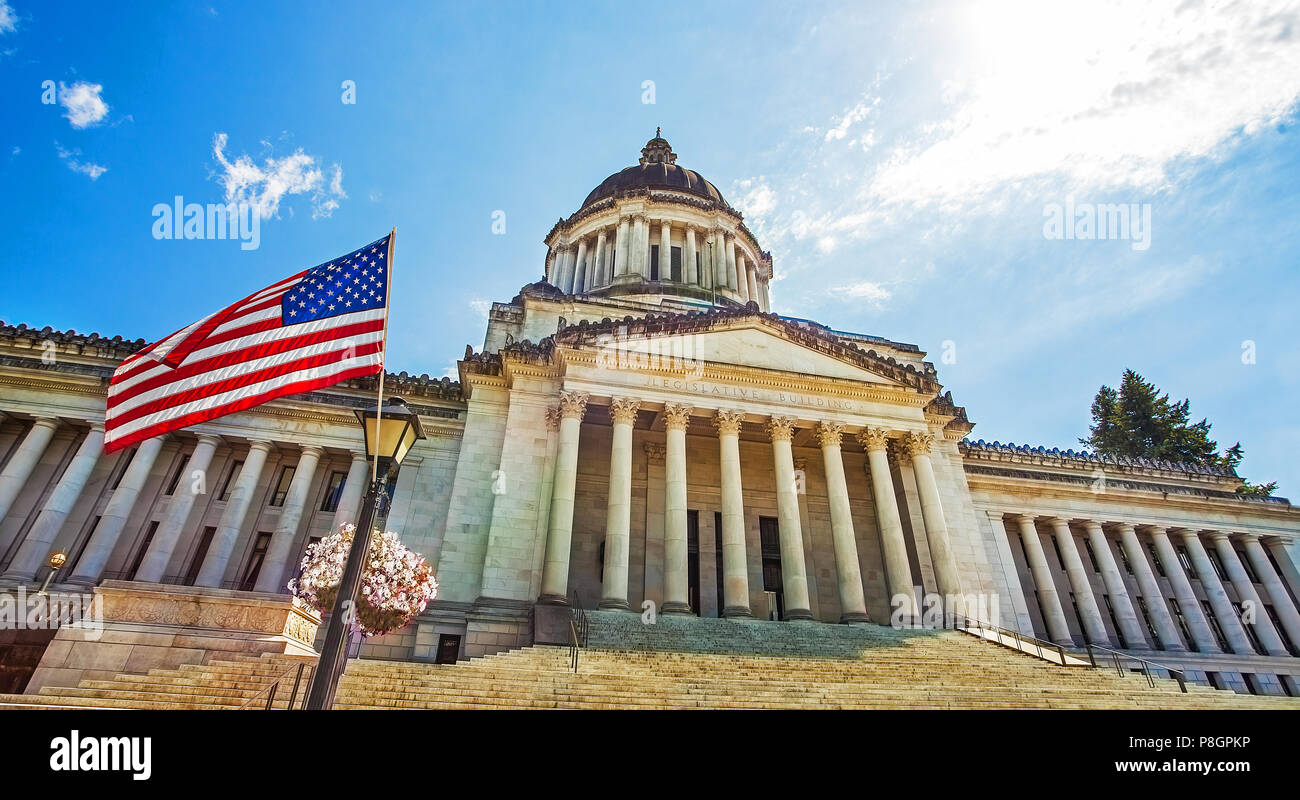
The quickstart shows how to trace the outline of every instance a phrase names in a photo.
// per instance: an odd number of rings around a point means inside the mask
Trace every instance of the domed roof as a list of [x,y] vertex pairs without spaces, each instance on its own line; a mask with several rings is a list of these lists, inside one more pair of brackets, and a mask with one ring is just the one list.
[[583,202],[583,207],[624,190],[642,187],[668,189],[694,195],[727,206],[726,202],[717,188],[697,172],[676,165],[676,155],[667,141],[660,136],[657,128],[656,136],[647,142],[638,165],[631,166],[609,176],[594,189]]

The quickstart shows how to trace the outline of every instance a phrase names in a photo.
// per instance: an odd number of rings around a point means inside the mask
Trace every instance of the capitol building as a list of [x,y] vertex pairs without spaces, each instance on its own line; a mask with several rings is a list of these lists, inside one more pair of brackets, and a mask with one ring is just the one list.
[[[1086,643],[1183,670],[1190,682],[1246,694],[1300,696],[1300,511],[1283,498],[1246,497],[1230,470],[975,441],[972,421],[919,346],[781,314],[769,291],[779,265],[713,183],[680,164],[668,141],[656,134],[635,162],[604,179],[545,236],[544,276],[490,309],[482,346],[466,348],[456,380],[388,373],[384,388],[419,414],[425,435],[401,465],[386,526],[434,566],[439,595],[409,628],[365,642],[363,657],[447,664],[538,644],[564,644],[572,606],[627,616],[777,620],[769,624],[838,627],[920,625],[929,596],[959,605],[962,613],[1082,655]],[[307,546],[356,517],[369,470],[353,411],[374,404],[375,380],[353,380],[214,420],[104,456],[105,393],[115,366],[146,342],[0,323],[0,591],[51,589],[102,595],[109,623],[102,642],[67,641],[54,633],[0,631],[0,692],[21,693],[107,675],[171,668],[241,651],[311,654],[320,620],[289,601],[288,588]],[[52,577],[48,558],[57,551],[68,558]]]

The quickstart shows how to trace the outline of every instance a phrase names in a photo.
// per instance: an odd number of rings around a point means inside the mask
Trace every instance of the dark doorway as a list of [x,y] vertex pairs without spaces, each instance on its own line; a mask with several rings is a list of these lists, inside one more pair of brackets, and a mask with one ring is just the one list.
[[688,602],[692,611],[697,615],[701,614],[700,605],[700,572],[699,549],[699,510],[688,510]]
[[438,664],[452,664],[457,663],[460,649],[461,637],[459,634],[440,634],[435,661]]
[[714,516],[716,567],[715,577],[717,600],[717,616],[722,618],[725,607],[724,588],[723,555],[722,532],[722,515],[720,511],[715,511]]
[[770,517],[759,517],[760,545],[762,561],[763,583],[763,591],[775,593],[777,604],[777,619],[784,619],[784,604],[780,552],[778,519]]

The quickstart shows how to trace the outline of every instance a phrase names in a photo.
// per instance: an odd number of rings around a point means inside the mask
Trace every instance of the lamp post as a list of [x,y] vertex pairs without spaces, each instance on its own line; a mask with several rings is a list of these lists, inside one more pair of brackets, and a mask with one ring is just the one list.
[[338,683],[346,665],[347,644],[366,558],[376,523],[386,516],[388,502],[387,481],[394,480],[402,459],[416,441],[425,438],[418,415],[410,410],[401,398],[391,397],[381,409],[358,410],[356,414],[363,429],[367,455],[375,461],[373,479],[364,500],[330,617],[317,668],[313,674],[305,705],[308,710],[324,710],[332,707]]

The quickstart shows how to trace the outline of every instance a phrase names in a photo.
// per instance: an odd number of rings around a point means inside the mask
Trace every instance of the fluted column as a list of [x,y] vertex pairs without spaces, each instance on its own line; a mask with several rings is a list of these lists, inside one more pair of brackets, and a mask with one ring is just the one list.
[[661,221],[658,260],[658,274],[660,280],[671,280],[671,223],[666,220]]
[[47,448],[60,423],[58,419],[50,417],[38,417],[0,474],[0,520],[3,520]]
[[569,293],[578,294],[583,292],[591,266],[587,262],[588,247],[586,238],[582,238],[578,243],[572,282]]
[[1019,515],[1015,518],[1030,570],[1035,583],[1041,611],[1048,630],[1048,637],[1057,644],[1072,645],[1073,641],[1051,570],[1046,559],[1033,516]]
[[1126,523],[1117,525],[1121,538],[1121,543],[1129,564],[1132,568],[1153,627],[1159,640],[1159,644],[1164,650],[1177,652],[1186,650],[1177,626],[1169,612],[1168,605],[1149,561],[1146,549],[1142,546],[1132,525]]
[[629,571],[632,447],[633,429],[639,407],[638,399],[616,398],[611,401],[612,439],[608,484],[608,496],[602,593],[599,608],[628,609],[628,581]]
[[663,612],[667,614],[678,613],[687,614],[691,612],[689,604],[689,559],[687,492],[686,435],[692,409],[690,405],[667,403],[664,414],[666,432],[664,567],[665,571]]
[[255,590],[265,592],[280,592],[284,587],[283,575],[291,557],[291,551],[299,531],[317,466],[323,453],[321,448],[314,446],[304,446],[302,450],[263,563],[259,572]]
[[1245,534],[1241,538],[1246,555],[1254,571],[1260,580],[1283,629],[1294,646],[1300,649],[1300,613],[1271,563],[1258,535],[1254,534]]
[[778,511],[778,529],[781,553],[781,568],[785,620],[813,619],[804,553],[803,539],[792,451],[792,438],[795,421],[792,417],[774,416],[769,419],[767,427],[773,451]]
[[747,262],[745,270],[747,280],[748,292],[747,299],[760,305],[761,310],[761,303],[758,290],[756,276],[756,271],[754,265]]
[[1168,537],[1166,529],[1158,526],[1150,526],[1148,530],[1162,569],[1173,590],[1184,620],[1199,651],[1209,653],[1219,653],[1223,652],[1198,600],[1174,548]]
[[0,578],[21,581],[30,580],[38,569],[46,563],[64,522],[77,502],[103,450],[104,423],[95,422],[92,426],[49,496],[6,571]]
[[606,229],[602,228],[599,232],[593,258],[594,269],[592,271],[591,279],[587,282],[586,289],[591,290],[606,285],[609,281],[605,274],[607,233]]
[[1085,634],[1090,642],[1103,646],[1110,646],[1111,642],[1105,627],[1104,620],[1093,593],[1087,570],[1082,561],[1067,520],[1055,516],[1049,520],[1057,546],[1060,551],[1079,612]]
[[742,252],[736,251],[736,268],[737,290],[742,303],[747,303],[751,298],[749,287],[747,260]]
[[748,575],[741,466],[739,450],[739,431],[745,413],[735,410],[718,410],[712,420],[719,435],[723,564],[724,607],[722,614],[727,617],[752,617],[749,601]]
[[1277,536],[1270,536],[1263,539],[1263,545],[1273,557],[1282,578],[1294,598],[1300,601],[1300,568],[1297,564],[1297,558],[1292,552],[1294,548],[1300,547],[1296,540]]
[[198,586],[219,588],[250,508],[272,444],[264,440],[251,440],[246,456],[229,494],[226,506],[209,546],[195,582]]
[[728,288],[734,292],[739,293],[737,278],[736,251],[734,236],[727,234],[723,250],[723,255],[725,262],[726,284]]
[[825,421],[818,424],[816,434],[823,456],[831,520],[832,537],[836,560],[838,593],[841,609],[841,622],[846,623],[870,621],[866,608],[851,507],[843,465],[840,443],[843,423]]
[[695,285],[701,285],[700,276],[697,269],[696,243],[694,226],[688,225],[685,230],[683,257],[683,281],[688,284]]
[[171,498],[164,517],[150,542],[150,546],[135,575],[135,580],[143,582],[158,582],[164,578],[175,547],[183,531],[198,494],[193,484],[196,475],[205,476],[217,447],[221,441],[219,437],[208,434],[200,434],[194,450],[187,462],[176,489]]
[[934,564],[935,575],[942,595],[959,597],[962,593],[956,559],[951,546],[937,483],[930,455],[932,435],[914,432],[907,435],[904,441],[908,452],[911,456],[918,489],[923,520]]
[[1198,531],[1189,529],[1179,529],[1178,532],[1181,537],[1193,566],[1221,629],[1234,653],[1239,654],[1255,654],[1255,650],[1246,633],[1236,610],[1233,606],[1215,569],[1199,537]]
[[712,285],[715,290],[722,290],[728,287],[726,264],[726,233],[719,229],[713,234],[713,254],[714,258],[712,266],[713,274]]
[[1105,587],[1125,646],[1132,649],[1145,649],[1146,637],[1126,587],[1107,538],[1100,522],[1088,519],[1084,524]]
[[888,436],[884,429],[866,428],[857,435],[866,452],[868,468],[881,540],[886,579],[891,597],[891,609],[898,598],[906,598],[902,611],[908,620],[917,613],[914,602],[912,577],[905,538],[893,485],[887,452]]
[[580,430],[589,395],[582,392],[561,391],[560,396],[560,424],[550,510],[550,518],[539,602],[564,605],[568,603],[568,582],[579,438]]
[[[1282,656],[1290,655],[1266,610],[1253,584],[1227,534],[1220,531],[1213,531],[1209,535],[1229,580],[1230,580],[1242,605],[1251,604],[1254,610],[1254,630],[1267,655]],[[1252,624],[1242,620],[1242,624]]]
[[125,527],[141,491],[148,479],[165,437],[159,436],[140,442],[131,461],[105,507],[102,515],[74,568],[74,572],[68,582],[87,586],[95,584],[99,579],[116,543]]
[[630,217],[622,217],[619,222],[615,244],[615,267],[616,275],[621,276],[630,274],[629,255]]
[[351,455],[351,461],[342,492],[331,523],[331,532],[337,532],[344,524],[357,524],[361,503],[371,482],[372,466],[366,452],[353,451]]

